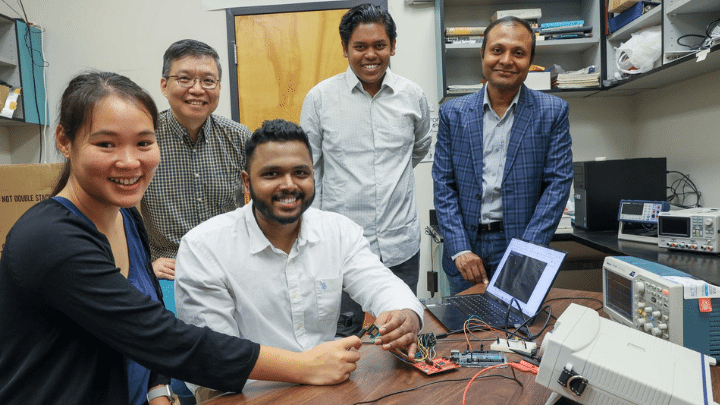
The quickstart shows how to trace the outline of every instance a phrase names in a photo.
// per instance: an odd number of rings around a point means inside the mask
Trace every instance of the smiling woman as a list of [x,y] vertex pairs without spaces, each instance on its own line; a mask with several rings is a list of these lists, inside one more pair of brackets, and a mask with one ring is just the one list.
[[18,220],[8,234],[0,263],[0,405],[60,403],[64,404],[167,405],[172,399],[168,376],[223,391],[241,392],[248,378],[312,384],[336,384],[347,379],[360,355],[348,350],[360,346],[359,338],[327,343],[301,353],[277,349],[179,322],[162,304],[162,293],[151,266],[148,235],[136,207],[153,178],[160,156],[154,132],[158,113],[150,95],[124,76],[105,72],[92,72],[79,75],[71,81],[62,98],[59,123],[56,130],[57,147],[68,160],[51,198],[34,205]]

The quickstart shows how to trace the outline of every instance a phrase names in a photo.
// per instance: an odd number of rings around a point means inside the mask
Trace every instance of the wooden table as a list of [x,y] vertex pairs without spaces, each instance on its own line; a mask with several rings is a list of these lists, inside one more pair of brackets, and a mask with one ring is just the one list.
[[[269,404],[318,405],[354,404],[377,399],[385,395],[435,382],[431,385],[407,392],[399,393],[373,403],[382,405],[395,404],[430,404],[434,405],[451,404],[462,404],[463,393],[469,381],[450,381],[458,379],[471,379],[480,369],[474,368],[462,368],[442,374],[427,376],[374,345],[366,344],[360,349],[361,357],[357,369],[347,382],[333,386],[309,386],[272,382],[258,381],[246,386],[242,394],[228,395],[204,402],[203,405]],[[523,386],[512,380],[497,377],[476,379],[469,388],[466,403],[488,405],[544,405],[552,392],[535,382],[535,375],[514,371]],[[572,302],[592,308],[602,308],[601,293],[553,288],[547,297],[554,316],[559,316]],[[438,357],[449,357],[451,349],[466,350],[466,345],[463,334],[455,334],[439,340],[436,348]],[[424,317],[424,332],[442,333],[447,331],[427,310]],[[716,401],[720,398],[720,367],[712,367],[713,394]],[[512,376],[512,371],[508,368],[489,371],[482,374]],[[490,339],[495,336],[489,332],[484,332],[476,335]],[[520,360],[520,355],[508,354],[508,361]],[[538,333],[541,325],[533,325],[531,333]],[[479,292],[481,288],[473,287],[465,293]],[[480,345],[476,340],[473,344],[473,350],[480,350]],[[552,330],[549,326],[544,332]],[[489,342],[484,349],[489,349]]]

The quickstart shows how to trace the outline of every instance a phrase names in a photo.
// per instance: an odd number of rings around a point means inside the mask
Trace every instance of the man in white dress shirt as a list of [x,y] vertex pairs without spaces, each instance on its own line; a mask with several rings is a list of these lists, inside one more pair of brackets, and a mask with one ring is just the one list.
[[[323,81],[310,90],[303,103],[300,122],[312,144],[317,196],[313,207],[343,214],[362,226],[373,252],[416,293],[419,274],[420,225],[417,213],[413,169],[426,155],[431,143],[429,109],[424,93],[418,85],[391,72],[389,68],[390,57],[395,54],[396,26],[389,13],[374,5],[362,4],[351,9],[342,17],[339,30],[344,54],[350,64],[347,71]],[[342,335],[352,334],[361,327],[363,315],[358,305],[343,296],[343,312],[354,312],[354,323],[344,330],[340,325],[337,332]]]
[[270,346],[296,351],[304,351],[334,338],[343,290],[375,316],[380,335],[375,342],[386,350],[403,349],[412,358],[416,350],[417,335],[421,328],[423,308],[413,292],[383,264],[370,249],[361,227],[342,215],[310,208],[315,193],[310,144],[304,131],[295,124],[282,120],[265,121],[246,143],[247,170],[242,172],[245,188],[251,192],[251,204],[212,218],[187,233],[182,239],[178,253],[175,280],[178,317],[186,322]]

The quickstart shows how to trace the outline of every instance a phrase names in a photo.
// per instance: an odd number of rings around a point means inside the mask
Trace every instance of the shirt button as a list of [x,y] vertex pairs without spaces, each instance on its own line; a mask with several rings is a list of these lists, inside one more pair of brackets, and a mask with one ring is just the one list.
[[475,200],[480,200],[482,198],[481,195],[482,194],[476,194],[475,198],[477,199]]
[[197,198],[198,203],[199,202],[202,202],[202,198]]
[[296,325],[296,330],[300,330],[301,329],[301,325],[299,324]]
[[194,173],[194,177],[199,178],[200,176],[200,174],[198,173]]

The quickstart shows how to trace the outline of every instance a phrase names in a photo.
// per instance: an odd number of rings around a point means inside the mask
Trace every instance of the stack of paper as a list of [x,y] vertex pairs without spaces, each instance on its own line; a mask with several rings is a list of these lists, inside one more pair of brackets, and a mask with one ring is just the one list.
[[564,89],[596,87],[600,85],[599,73],[575,73],[571,74],[557,74],[557,88]]
[[470,85],[448,85],[448,94],[463,94],[475,92],[481,89],[483,85],[481,84],[474,84]]

